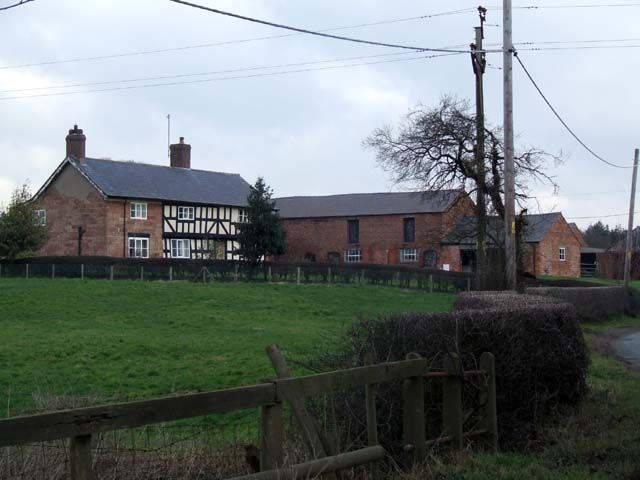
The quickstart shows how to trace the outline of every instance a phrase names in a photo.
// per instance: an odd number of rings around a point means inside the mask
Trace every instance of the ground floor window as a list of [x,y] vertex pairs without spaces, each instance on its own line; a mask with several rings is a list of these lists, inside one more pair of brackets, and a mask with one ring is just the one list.
[[171,258],[191,258],[190,245],[190,240],[186,239],[171,239]]
[[564,247],[560,247],[559,250],[559,260],[562,261],[566,261],[566,248]]
[[430,268],[436,268],[437,266],[437,253],[433,250],[429,250],[424,253],[424,261],[425,267]]
[[362,251],[358,249],[353,249],[351,250],[347,250],[345,253],[345,262],[348,263],[357,263],[362,261]]
[[129,258],[149,258],[149,238],[143,237],[129,237]]
[[408,248],[404,249],[401,249],[400,254],[400,258],[401,262],[417,262],[418,258],[418,253],[417,249],[413,248]]
[[226,242],[219,240],[209,240],[205,242],[206,248],[205,257],[211,259],[222,260],[226,258]]

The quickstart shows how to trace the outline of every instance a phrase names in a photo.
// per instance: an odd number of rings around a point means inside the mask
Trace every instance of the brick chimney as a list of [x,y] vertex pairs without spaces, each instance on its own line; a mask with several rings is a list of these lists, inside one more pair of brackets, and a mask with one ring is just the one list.
[[170,145],[170,163],[171,167],[183,168],[190,169],[191,145],[184,143],[184,137],[180,137],[179,143]]
[[86,137],[83,133],[83,129],[79,129],[75,124],[73,129],[69,130],[69,133],[66,137],[66,155],[68,156],[72,155],[79,159],[84,159],[86,156]]

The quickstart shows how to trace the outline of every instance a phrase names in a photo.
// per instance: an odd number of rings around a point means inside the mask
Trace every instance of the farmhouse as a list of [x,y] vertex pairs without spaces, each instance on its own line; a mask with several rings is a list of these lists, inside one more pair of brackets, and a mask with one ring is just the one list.
[[448,190],[420,193],[374,193],[325,196],[278,198],[275,203],[287,233],[287,252],[277,260],[290,262],[311,261],[335,263],[361,263],[391,265],[402,264],[448,270],[457,260],[449,257],[449,253],[458,253],[456,249],[443,248],[441,241],[460,219],[473,213],[473,203],[461,190]]
[[38,222],[49,227],[49,240],[39,253],[48,256],[70,256],[77,255],[144,258],[155,257],[237,259],[237,224],[246,221],[245,207],[251,187],[240,175],[191,169],[191,147],[181,138],[179,143],[170,146],[170,166],[164,166],[125,161],[116,161],[86,157],[86,136],[75,125],[66,138],[66,157],[33,198]]

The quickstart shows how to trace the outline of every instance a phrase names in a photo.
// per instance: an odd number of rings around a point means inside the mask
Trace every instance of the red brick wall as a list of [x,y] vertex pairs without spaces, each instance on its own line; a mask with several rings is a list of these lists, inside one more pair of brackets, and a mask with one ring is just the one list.
[[[580,277],[580,244],[571,229],[569,225],[564,218],[559,218],[551,228],[546,236],[536,247],[536,275],[545,275],[571,277]],[[559,256],[559,251],[560,247],[565,247],[566,251],[566,261],[560,261]]]
[[[283,219],[282,224],[287,232],[287,252],[277,260],[287,262],[303,262],[307,253],[314,254],[317,262],[327,262],[329,252],[338,252],[344,262],[344,251],[353,248],[362,249],[363,263],[382,264],[400,264],[400,248],[418,248],[419,261],[410,265],[423,266],[423,253],[428,250],[435,250],[438,255],[438,265],[440,269],[443,263],[450,264],[452,270],[460,264],[459,251],[448,249],[445,254],[439,243],[463,215],[472,213],[473,203],[467,198],[463,198],[445,213],[441,214],[386,215],[374,216],[297,219]],[[410,217],[416,218],[416,241],[412,243],[404,243],[403,220]],[[360,243],[356,245],[349,245],[347,223],[350,218],[359,219],[360,233],[359,237]]]
[[147,234],[150,236],[149,249],[149,254],[150,258],[158,258],[163,257],[162,224],[162,204],[147,202],[147,220],[130,219],[130,211],[131,201],[113,200],[108,200],[107,205],[107,255],[114,257],[123,257],[123,240],[124,242],[124,255],[128,257],[128,242],[127,238],[129,233]]

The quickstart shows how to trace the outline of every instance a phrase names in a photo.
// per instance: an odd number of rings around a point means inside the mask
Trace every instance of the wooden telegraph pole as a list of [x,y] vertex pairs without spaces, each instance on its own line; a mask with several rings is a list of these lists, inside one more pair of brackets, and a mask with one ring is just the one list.
[[515,232],[515,184],[514,145],[513,98],[513,60],[512,56],[514,52],[512,34],[512,0],[503,0],[503,63],[504,99],[504,178],[505,200],[505,246],[506,268],[505,277],[508,290],[515,290],[517,285]]
[[486,182],[485,161],[485,125],[483,79],[486,68],[486,55],[483,51],[484,25],[487,10],[481,6],[477,8],[480,16],[480,26],[475,28],[475,44],[471,45],[471,57],[476,85],[476,165],[477,175],[476,216],[477,220],[476,245],[476,288],[481,290],[486,287],[485,283],[487,272],[486,245],[487,212],[484,186]]
[[633,230],[634,218],[635,202],[637,178],[637,173],[640,154],[640,149],[636,149],[635,151],[633,172],[632,179],[632,185],[627,233],[625,262],[624,267],[624,283],[625,287],[629,287],[631,267],[631,263],[633,252]]

